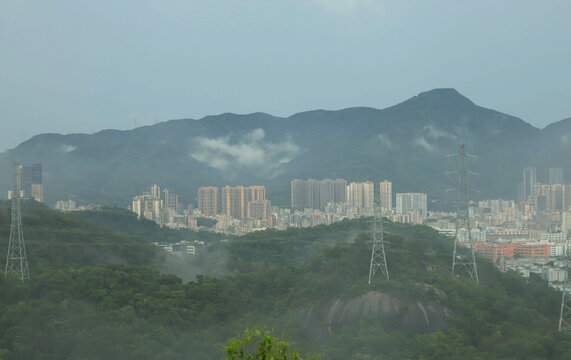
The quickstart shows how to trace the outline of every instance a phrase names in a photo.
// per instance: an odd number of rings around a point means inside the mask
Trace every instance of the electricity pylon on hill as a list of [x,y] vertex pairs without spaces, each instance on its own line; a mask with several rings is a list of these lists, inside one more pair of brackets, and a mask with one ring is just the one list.
[[5,278],[12,274],[18,277],[20,282],[23,284],[27,283],[29,279],[29,272],[24,237],[22,229],[21,210],[21,185],[16,174],[12,195],[11,223],[10,234],[5,271]]
[[[475,254],[475,250],[473,244],[471,231],[469,213],[468,190],[467,180],[466,157],[465,145],[462,142],[459,146],[458,159],[458,175],[457,202],[457,208],[453,257],[452,266],[452,271],[455,275],[463,269],[465,269],[474,281],[479,284],[478,274]],[[458,248],[458,239],[459,235],[462,230],[467,233],[468,243],[469,249],[471,254],[463,255]]]
[[569,242],[568,242],[565,268],[566,274],[563,286],[563,291],[562,295],[561,308],[559,323],[558,328],[559,332],[564,332],[568,333],[571,332],[571,296],[569,292],[571,290],[570,285],[568,280],[569,276],[569,267],[570,263],[569,259],[571,254],[571,250],[569,248]]
[[381,207],[375,207],[374,213],[373,232],[373,240],[369,276],[369,280],[368,282],[370,285],[375,275],[378,271],[382,272],[386,279],[389,280],[389,275],[386,258],[384,246],[383,221]]

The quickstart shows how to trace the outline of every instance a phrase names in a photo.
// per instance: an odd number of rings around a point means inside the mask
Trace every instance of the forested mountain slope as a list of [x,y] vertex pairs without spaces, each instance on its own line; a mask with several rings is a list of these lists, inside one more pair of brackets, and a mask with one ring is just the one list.
[[[188,262],[195,264],[226,254],[227,258],[211,266],[208,271],[219,276],[198,275],[194,281],[183,282],[178,276],[160,273],[165,257],[145,239],[121,233],[122,224],[115,224],[115,231],[84,218],[96,218],[89,214],[61,214],[38,208],[24,215],[24,231],[28,245],[31,281],[23,287],[10,278],[0,277],[0,359],[219,359],[224,357],[222,350],[226,340],[249,326],[264,326],[282,333],[304,351],[319,352],[327,359],[540,359],[567,359],[571,354],[571,339],[556,332],[560,294],[543,283],[526,280],[513,273],[501,274],[490,264],[479,260],[481,286],[475,286],[470,279],[453,277],[448,270],[451,240],[426,227],[386,223],[387,252],[391,281],[377,277],[371,286],[367,283],[370,252],[369,219],[360,219],[307,229],[292,229],[283,232],[266,231],[229,239],[214,239]],[[0,249],[6,249],[9,231],[9,209],[5,206],[0,209]],[[136,231],[137,221],[126,225],[130,232]],[[101,224],[107,216],[104,212],[96,217]]]

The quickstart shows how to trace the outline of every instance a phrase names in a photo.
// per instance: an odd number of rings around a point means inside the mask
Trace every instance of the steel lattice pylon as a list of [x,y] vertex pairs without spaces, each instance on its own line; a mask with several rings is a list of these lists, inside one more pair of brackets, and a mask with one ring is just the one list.
[[384,246],[383,221],[381,210],[380,208],[375,208],[374,214],[373,233],[373,240],[371,257],[369,279],[369,284],[371,284],[372,280],[376,273],[380,270],[388,281],[389,275],[386,258]]
[[[469,214],[468,192],[465,145],[462,142],[459,146],[458,161],[458,179],[457,202],[457,210],[455,232],[454,247],[452,267],[452,271],[455,275],[463,269],[465,269],[475,282],[479,284],[478,274],[474,248],[471,233]],[[469,249],[471,253],[466,256],[460,253],[458,246],[458,237],[461,230],[463,230],[467,233]]]
[[22,284],[27,283],[29,279],[29,272],[25,244],[22,229],[21,213],[20,184],[16,178],[12,196],[11,225],[5,272],[5,278],[11,274],[17,276]]
[[566,275],[563,288],[560,317],[559,322],[558,330],[561,332],[571,332],[571,296],[569,292],[571,290],[569,284],[568,280],[569,274],[569,259],[570,253],[569,244],[568,242],[567,251],[568,251],[566,261]]

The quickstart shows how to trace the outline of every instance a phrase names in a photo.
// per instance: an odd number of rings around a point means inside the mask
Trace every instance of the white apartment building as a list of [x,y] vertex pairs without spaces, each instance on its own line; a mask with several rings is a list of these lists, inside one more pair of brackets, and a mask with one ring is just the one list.
[[542,241],[555,242],[565,242],[567,239],[567,233],[565,232],[560,232],[556,233],[539,233],[538,236],[538,240]]

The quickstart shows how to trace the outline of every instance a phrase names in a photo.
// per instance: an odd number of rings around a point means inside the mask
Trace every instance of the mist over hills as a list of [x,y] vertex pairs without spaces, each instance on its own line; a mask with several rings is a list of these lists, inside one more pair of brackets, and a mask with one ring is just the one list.
[[[561,293],[536,277],[524,278],[512,271],[500,273],[491,262],[478,258],[479,287],[466,274],[454,275],[449,271],[452,240],[429,227],[383,221],[390,280],[379,274],[369,284],[368,279],[371,239],[371,218],[348,219],[326,226],[258,231],[239,237],[217,236],[211,233],[169,229],[145,219],[140,220],[128,210],[112,208],[66,213],[51,210],[36,202],[24,201],[22,205],[24,230],[30,271],[30,282],[24,286],[10,276],[0,276],[0,358],[7,360],[54,359],[221,359],[228,339],[250,327],[267,327],[283,334],[304,352],[318,352],[327,360],[369,359],[570,359],[571,337],[557,331]],[[196,247],[196,255],[177,255],[158,249],[152,242],[174,242],[183,239],[201,240],[209,245]],[[0,248],[6,249],[10,231],[10,201],[0,201]]]
[[133,196],[147,190],[151,184],[159,184],[177,192],[184,202],[195,202],[197,188],[206,185],[262,184],[268,186],[268,198],[276,205],[289,206],[289,181],[295,178],[344,178],[350,181],[379,180],[393,180],[393,192],[427,192],[430,199],[444,203],[454,197],[445,190],[455,186],[455,177],[446,173],[455,169],[455,159],[447,156],[456,152],[458,142],[465,141],[468,152],[478,157],[467,166],[479,175],[469,178],[470,186],[480,191],[471,195],[473,199],[498,197],[516,198],[516,182],[521,181],[522,168],[526,166],[547,167],[563,167],[568,174],[571,169],[571,160],[566,155],[571,147],[571,118],[538,129],[518,118],[479,106],[453,89],[436,89],[422,93],[394,106],[382,110],[360,107],[332,111],[318,110],[299,113],[286,118],[260,113],[241,115],[228,113],[195,120],[191,119],[174,120],[126,131],[106,130],[93,134],[44,134],[33,137],[13,149],[0,154],[0,165],[2,169],[1,196],[5,197],[11,181],[13,159],[25,164],[42,162],[45,200],[50,205],[60,199],[75,198],[80,203],[98,203],[123,206],[129,203]]

